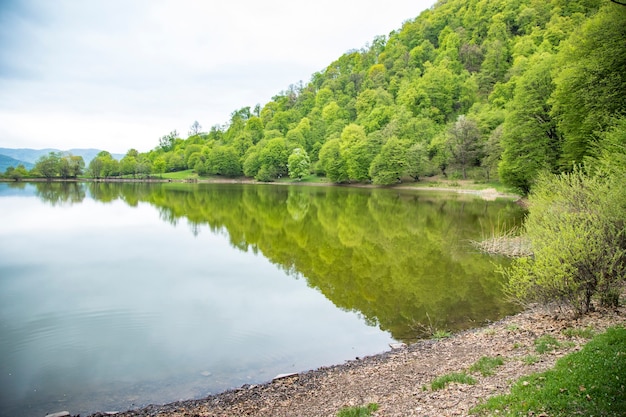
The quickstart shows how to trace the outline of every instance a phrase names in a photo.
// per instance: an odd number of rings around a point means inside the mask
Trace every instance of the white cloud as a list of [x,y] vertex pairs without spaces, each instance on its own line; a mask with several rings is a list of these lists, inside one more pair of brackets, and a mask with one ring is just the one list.
[[313,73],[322,69],[348,50],[362,47],[376,35],[385,35],[433,4],[433,0],[391,0],[386,2],[321,0],[314,2],[279,0],[256,1],[238,0],[223,2],[188,0],[62,0],[51,2],[44,0],[28,0],[0,5],[0,124],[0,147],[95,147],[122,153],[131,147],[146,151],[158,145],[158,137],[175,129],[184,134],[195,119],[206,128],[227,122],[230,113],[241,107],[267,103],[274,95],[301,80],[307,82]]

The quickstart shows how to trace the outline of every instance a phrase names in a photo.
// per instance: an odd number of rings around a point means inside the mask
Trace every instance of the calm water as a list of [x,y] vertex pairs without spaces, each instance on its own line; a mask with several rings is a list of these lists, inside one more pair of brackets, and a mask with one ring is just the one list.
[[512,307],[500,301],[500,277],[493,272],[493,259],[476,253],[468,242],[490,232],[494,225],[518,223],[522,214],[514,204],[504,201],[488,202],[465,196],[390,190],[368,190],[334,187],[295,187],[189,184],[0,184],[0,416],[39,416],[63,410],[82,415],[200,397],[234,387],[268,381],[279,373],[302,371],[384,351],[393,340],[410,342],[434,329],[463,329],[510,314]]

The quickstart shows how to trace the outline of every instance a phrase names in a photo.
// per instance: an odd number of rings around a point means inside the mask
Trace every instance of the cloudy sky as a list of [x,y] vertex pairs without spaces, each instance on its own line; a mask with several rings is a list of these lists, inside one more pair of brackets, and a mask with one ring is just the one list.
[[266,103],[275,95],[301,80],[306,83],[314,72],[319,71],[350,49],[360,49],[378,35],[386,35],[434,4],[435,0],[318,0],[314,2],[297,0],[69,0],[0,0],[0,147],[22,148],[97,148],[123,154],[131,147],[143,152],[158,146],[158,138],[176,129],[184,138],[195,119],[208,131],[213,125],[226,123],[233,110]]

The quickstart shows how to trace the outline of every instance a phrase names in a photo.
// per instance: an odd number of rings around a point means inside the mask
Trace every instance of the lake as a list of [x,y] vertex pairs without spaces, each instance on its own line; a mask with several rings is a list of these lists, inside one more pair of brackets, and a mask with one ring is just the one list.
[[318,368],[389,350],[389,344],[400,341],[409,343],[440,330],[454,331],[474,327],[514,312],[514,307],[501,300],[501,276],[495,272],[495,263],[507,261],[478,253],[470,242],[490,235],[492,230],[518,226],[524,213],[517,205],[508,200],[486,201],[469,195],[393,189],[229,184],[137,183],[0,183],[0,416],[40,417],[59,410],[84,415],[99,411],[119,411],[148,405],[202,397],[246,384],[264,383],[279,374]]

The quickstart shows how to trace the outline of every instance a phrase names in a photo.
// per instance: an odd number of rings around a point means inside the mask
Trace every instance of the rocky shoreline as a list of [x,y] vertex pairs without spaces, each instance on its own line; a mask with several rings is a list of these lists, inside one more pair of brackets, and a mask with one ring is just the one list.
[[[442,340],[425,340],[377,355],[356,359],[342,364],[288,376],[260,385],[248,385],[206,398],[145,407],[115,414],[121,417],[192,417],[235,416],[334,416],[343,407],[377,403],[379,407],[374,416],[469,416],[469,409],[490,396],[507,392],[519,377],[551,368],[558,358],[581,348],[588,340],[575,337],[567,337],[562,331],[566,329],[591,329],[598,334],[610,326],[626,325],[626,308],[620,307],[609,310],[599,310],[577,319],[540,308],[525,311],[481,328],[465,331]],[[500,357],[505,361],[492,376],[473,375],[478,382],[474,385],[449,384],[445,389],[433,391],[429,384],[438,376],[452,372],[468,371],[469,367],[483,356]],[[540,354],[535,351],[534,340],[545,335],[550,335],[561,343],[551,352]],[[90,417],[103,417],[112,415],[108,413],[96,413]]]

